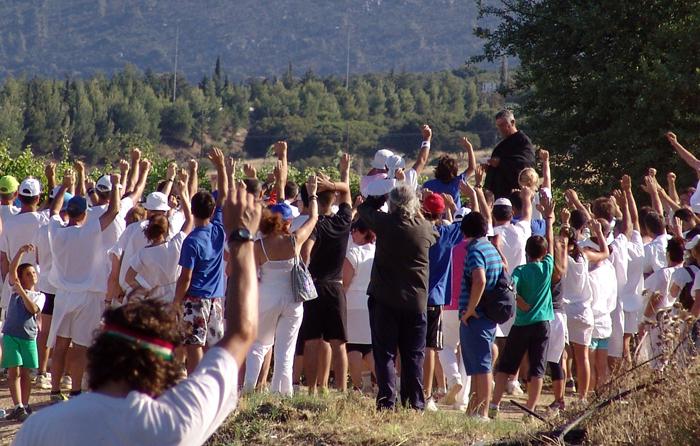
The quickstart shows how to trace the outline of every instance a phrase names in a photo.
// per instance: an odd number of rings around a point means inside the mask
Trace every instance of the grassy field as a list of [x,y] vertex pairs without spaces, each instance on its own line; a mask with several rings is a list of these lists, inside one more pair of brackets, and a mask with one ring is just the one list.
[[421,413],[405,409],[394,412],[378,412],[374,410],[374,400],[354,393],[343,395],[334,393],[325,397],[314,397],[299,395],[285,399],[270,395],[255,394],[244,397],[241,401],[239,411],[230,417],[227,421],[208,442],[208,446],[253,444],[258,445],[314,445],[318,446],[345,445],[453,445],[478,444],[505,437],[536,427],[536,423],[527,425],[520,421],[520,415],[484,424],[470,420],[464,413],[452,410]]

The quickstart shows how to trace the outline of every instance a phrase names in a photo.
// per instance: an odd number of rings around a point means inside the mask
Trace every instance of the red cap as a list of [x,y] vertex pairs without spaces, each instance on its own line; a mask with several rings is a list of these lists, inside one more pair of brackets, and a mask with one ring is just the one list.
[[439,194],[435,193],[431,193],[424,197],[423,204],[423,210],[427,213],[438,216],[444,213],[445,209],[445,203],[443,197]]

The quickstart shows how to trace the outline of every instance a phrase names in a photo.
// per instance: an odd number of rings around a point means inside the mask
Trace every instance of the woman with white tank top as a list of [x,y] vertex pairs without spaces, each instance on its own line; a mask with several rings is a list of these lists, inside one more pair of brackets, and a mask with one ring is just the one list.
[[[270,391],[289,396],[293,394],[292,376],[295,347],[303,316],[303,304],[295,301],[291,283],[291,272],[295,257],[299,256],[301,247],[311,234],[318,220],[318,210],[316,196],[317,185],[316,177],[311,176],[306,185],[309,195],[309,219],[292,234],[289,229],[293,218],[291,208],[283,203],[274,205],[264,212],[260,226],[261,238],[255,242],[254,250],[259,279],[258,335],[246,358],[246,368],[244,382],[244,390],[249,392],[255,389],[267,353],[274,346],[274,368]],[[267,377],[263,377],[262,382],[266,382]]]

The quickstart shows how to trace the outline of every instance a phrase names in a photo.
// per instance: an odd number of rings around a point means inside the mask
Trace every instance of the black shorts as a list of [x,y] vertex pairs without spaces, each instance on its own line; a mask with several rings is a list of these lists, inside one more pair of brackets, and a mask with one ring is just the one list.
[[359,352],[363,357],[372,353],[372,345],[370,344],[359,344],[349,343],[347,344],[346,345],[346,350],[348,353],[353,352]]
[[315,283],[318,296],[318,298],[304,303],[304,313],[303,320],[300,332],[304,341],[322,339],[326,341],[337,340],[347,342],[347,323],[346,319],[347,311],[346,299],[341,282],[322,282],[320,283]]
[[44,305],[42,309],[41,314],[52,316],[54,307],[55,294],[44,293],[46,298],[45,301]]
[[521,326],[513,326],[508,336],[503,350],[498,359],[497,371],[511,375],[515,374],[519,368],[523,357],[527,352],[529,360],[529,369],[528,378],[544,378],[546,362],[546,352],[549,335],[549,321],[543,321],[531,325]]
[[437,350],[443,350],[443,339],[442,316],[442,305],[435,306],[427,305],[427,322],[426,343],[426,347]]

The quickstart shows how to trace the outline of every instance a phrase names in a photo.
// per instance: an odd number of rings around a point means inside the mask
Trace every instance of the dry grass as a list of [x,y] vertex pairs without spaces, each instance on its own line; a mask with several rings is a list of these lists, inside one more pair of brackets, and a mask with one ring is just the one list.
[[374,400],[354,394],[343,395],[333,394],[326,397],[317,398],[299,395],[292,398],[284,399],[270,395],[251,395],[242,399],[238,412],[232,416],[209,441],[208,445],[231,445],[246,444],[282,446],[287,445],[446,445],[459,445],[480,443],[509,436],[527,429],[520,421],[506,420],[482,424],[469,420],[462,412],[446,411],[419,413],[408,409],[391,413],[374,411]]

